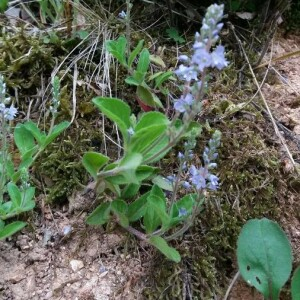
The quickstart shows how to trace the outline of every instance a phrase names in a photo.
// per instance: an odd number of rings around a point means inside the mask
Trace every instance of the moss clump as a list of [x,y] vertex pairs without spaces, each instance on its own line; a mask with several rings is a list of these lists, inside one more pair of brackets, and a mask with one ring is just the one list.
[[54,142],[48,146],[35,165],[35,170],[36,178],[44,184],[42,184],[46,189],[49,202],[65,203],[67,199],[76,189],[80,188],[87,183],[89,177],[81,162],[83,154],[87,151],[95,148],[95,141],[99,141],[100,145],[102,142],[102,138],[100,134],[94,130],[93,126],[82,120],[80,120],[81,127],[77,128],[71,127],[59,138]]

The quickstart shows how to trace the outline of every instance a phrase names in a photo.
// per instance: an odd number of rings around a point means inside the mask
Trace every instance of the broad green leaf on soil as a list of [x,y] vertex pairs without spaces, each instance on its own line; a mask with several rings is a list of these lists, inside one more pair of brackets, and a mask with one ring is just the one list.
[[237,256],[240,273],[247,283],[253,286],[264,295],[265,298],[275,300],[279,298],[279,294],[281,289],[289,278],[292,268],[292,253],[290,244],[285,234],[278,224],[265,218],[260,220],[256,219],[248,221],[243,227],[238,240]]
[[138,85],[137,88],[137,92],[136,90],[137,95],[142,102],[147,105],[151,107],[155,107],[156,106],[156,102],[153,94],[150,89],[142,85]]
[[34,138],[32,134],[21,124],[18,124],[15,129],[14,132],[14,137],[15,143],[17,146],[22,156],[28,151],[34,148],[35,146]]
[[143,46],[144,42],[144,40],[140,40],[138,44],[135,48],[130,54],[128,61],[128,65],[129,69],[131,68],[132,64],[137,56],[140,52]]
[[153,245],[154,246],[169,259],[177,263],[179,263],[181,259],[180,255],[178,251],[172,247],[170,247],[167,243],[162,237],[158,236],[153,236],[149,239],[149,243]]
[[129,226],[129,221],[127,217],[128,206],[126,202],[124,200],[120,199],[115,199],[117,200],[113,200],[111,204],[111,209],[115,214],[116,215],[121,226],[125,228]]
[[21,192],[17,186],[17,185],[11,182],[10,181],[7,185],[7,190],[10,198],[13,203],[15,208],[19,208],[21,206],[22,198]]
[[142,218],[143,217],[146,210],[147,200],[148,195],[149,197],[150,192],[148,192],[144,194],[143,195],[133,202],[129,204],[128,209],[128,218],[130,222],[134,222]]
[[70,126],[70,122],[66,121],[64,121],[54,126],[51,132],[52,133],[49,133],[45,140],[43,144],[43,148],[47,147],[49,144],[65,130]]
[[143,73],[143,74],[147,73],[149,67],[150,61],[150,54],[148,50],[146,48],[142,50],[139,56],[139,60],[137,66],[137,71]]
[[295,271],[292,278],[291,285],[291,289],[292,299],[295,300],[299,300],[300,298],[300,267],[298,267]]
[[121,100],[116,98],[102,97],[97,97],[92,100],[92,101],[99,110],[107,117],[112,121],[115,122],[122,134],[125,143],[128,139],[128,135],[129,135],[127,130],[130,128],[130,115],[131,113],[129,105],[125,103],[125,102]]
[[46,138],[46,134],[42,132],[41,132],[36,123],[35,123],[31,121],[27,121],[29,122],[25,122],[23,125],[34,137],[39,145],[40,146],[42,146],[44,143]]
[[97,174],[102,167],[109,161],[109,157],[106,156],[100,153],[94,152],[91,151],[84,154],[83,157],[82,161],[83,165],[86,169],[92,176],[95,180],[97,178]]
[[26,226],[26,222],[16,221],[7,225],[0,229],[0,240],[4,239],[11,236],[12,235],[20,230]]
[[139,120],[134,129],[135,132],[145,129],[154,125],[166,125],[170,124],[170,122],[167,117],[163,114],[159,112],[153,112],[148,112],[143,114],[141,118]]
[[125,199],[131,198],[135,196],[138,192],[140,188],[141,184],[137,184],[131,183],[127,185],[122,189],[121,197]]
[[126,59],[126,49],[127,41],[125,37],[124,36],[120,36],[117,40],[110,40],[105,43],[106,49],[109,52],[124,66],[127,66]]
[[109,220],[111,208],[111,204],[109,202],[105,202],[105,203],[100,204],[88,217],[86,221],[88,225],[102,225],[106,223]]

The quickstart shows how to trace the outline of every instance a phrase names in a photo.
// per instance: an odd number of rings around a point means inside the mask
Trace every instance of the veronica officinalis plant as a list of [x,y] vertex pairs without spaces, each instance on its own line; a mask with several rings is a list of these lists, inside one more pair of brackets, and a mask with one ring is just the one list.
[[18,165],[15,164],[10,153],[10,143],[12,142],[8,137],[11,130],[11,122],[15,117],[17,110],[13,105],[7,106],[11,100],[6,97],[6,87],[3,76],[0,74],[0,116],[1,128],[0,133],[2,142],[0,156],[0,239],[10,236],[24,227],[26,223],[19,221],[15,221],[6,225],[5,222],[8,219],[16,216],[23,212],[29,211],[33,209],[35,205],[34,198],[35,192],[35,188],[29,184],[29,169],[37,158],[48,145],[63,131],[69,126],[69,122],[63,122],[57,125],[54,124],[57,113],[57,109],[59,105],[59,79],[55,77],[52,82],[53,90],[53,98],[50,110],[52,117],[50,128],[47,134],[39,129],[36,123],[29,121],[22,124],[18,123],[14,130],[14,142],[18,149],[20,157],[20,161]]
[[[201,113],[201,105],[207,82],[207,71],[209,67],[215,67],[220,70],[228,64],[224,56],[224,49],[221,45],[211,50],[218,39],[218,34],[223,25],[219,23],[223,14],[223,5],[212,5],[207,10],[200,33],[196,34],[191,57],[181,55],[179,59],[184,62],[175,72],[180,80],[183,80],[183,94],[174,101],[175,116],[170,120],[162,113],[153,111],[141,113],[137,116],[133,115],[129,106],[121,100],[116,98],[96,97],[93,102],[105,116],[115,123],[121,133],[123,142],[123,155],[119,160],[111,162],[109,157],[97,152],[87,152],[82,159],[85,167],[94,178],[98,192],[102,193],[109,189],[115,196],[112,201],[101,203],[86,220],[89,225],[103,225],[112,218],[125,229],[139,238],[155,246],[167,257],[176,262],[180,261],[180,255],[175,249],[169,246],[167,242],[182,235],[192,224],[199,212],[208,190],[215,191],[218,187],[218,177],[211,171],[216,167],[217,149],[220,144],[221,132],[215,131],[203,153],[203,164],[199,166],[192,163],[193,153],[197,138],[201,132],[201,125],[194,121],[197,114]],[[177,175],[173,174],[166,178],[158,175],[159,169],[153,165],[163,158],[180,140],[185,140],[184,147],[184,153],[178,153],[179,165]],[[140,195],[139,190],[143,183],[151,180],[153,184],[149,191]],[[134,60],[121,55],[119,61],[130,67]],[[186,195],[178,200],[178,189],[186,188]],[[125,40],[119,40],[120,45],[118,49],[125,48]],[[119,55],[116,47],[111,45],[115,55]],[[138,65],[144,59],[141,51]],[[139,225],[142,229],[138,230],[134,225]],[[167,198],[165,190],[170,194]],[[139,67],[133,72],[138,72]]]

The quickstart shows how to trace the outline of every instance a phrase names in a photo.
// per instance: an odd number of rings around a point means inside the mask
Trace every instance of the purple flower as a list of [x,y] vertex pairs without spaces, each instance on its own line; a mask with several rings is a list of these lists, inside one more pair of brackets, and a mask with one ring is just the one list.
[[182,217],[187,216],[188,213],[186,209],[181,207],[180,209],[179,207],[178,213],[178,217]]
[[192,67],[188,67],[181,64],[178,69],[174,72],[179,78],[184,80],[187,81],[195,80],[199,79],[197,77],[198,74],[196,70]]
[[175,101],[174,105],[174,109],[179,112],[182,113],[184,113],[187,109],[191,108],[190,107],[193,103],[193,98],[192,94],[189,94],[189,93],[185,96],[181,96],[181,98],[179,100]]
[[225,50],[223,46],[219,45],[220,46],[217,46],[215,50],[211,53],[212,64],[210,65],[213,67],[215,67],[220,70],[227,66],[228,65],[228,61],[226,61],[225,56],[224,50]]
[[118,17],[123,19],[126,18],[127,15],[125,11],[122,10],[118,15]]
[[199,48],[201,49],[197,49],[192,57],[192,63],[194,63],[196,65],[200,72],[202,72],[206,67],[210,67],[212,62],[212,58],[210,53],[205,49],[203,48]]
[[208,178],[209,182],[207,186],[210,189],[215,191],[218,187],[219,185],[218,181],[220,179],[216,176],[212,174],[209,174]]
[[190,183],[186,181],[182,182],[182,184],[183,188],[188,189],[191,187]]
[[183,158],[184,160],[184,154],[181,152],[179,152],[178,155],[178,159],[182,160]]
[[198,190],[205,189],[206,187],[206,179],[208,175],[208,171],[207,169],[202,167],[199,169],[197,169],[193,164],[190,168],[190,174],[192,175],[190,179],[192,183],[196,188]]
[[17,114],[17,109],[15,107],[11,106],[10,108],[5,108],[2,112],[4,116],[5,119],[9,121],[10,121],[14,119],[16,114]]

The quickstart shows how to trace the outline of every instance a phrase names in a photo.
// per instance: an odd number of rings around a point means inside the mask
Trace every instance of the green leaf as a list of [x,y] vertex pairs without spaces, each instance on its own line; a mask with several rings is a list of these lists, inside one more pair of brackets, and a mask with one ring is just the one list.
[[250,220],[244,225],[239,237],[238,240],[237,256],[240,273],[247,283],[253,286],[264,295],[265,298],[274,300],[278,299],[280,291],[288,279],[292,269],[292,253],[290,244],[285,234],[278,224],[265,218],[260,220],[256,219]]
[[291,289],[292,299],[295,300],[299,300],[300,298],[300,267],[298,267],[295,271],[292,278],[291,285]]
[[39,145],[42,146],[45,141],[46,137],[46,134],[41,132],[36,123],[35,123],[31,121],[28,121],[23,124],[23,125],[34,137]]
[[8,0],[0,0],[0,13],[4,13],[8,6]]
[[[144,165],[140,165],[136,170],[136,171],[135,175],[138,182],[140,182],[148,178],[154,174],[158,171],[158,168],[155,168],[150,166]],[[114,184],[119,185],[132,183],[132,179],[130,178],[124,177],[123,174],[119,174],[121,175],[116,175],[108,177],[106,177],[106,180],[111,183]],[[106,170],[106,169],[107,168],[103,169]]]
[[110,40],[105,43],[106,49],[109,52],[124,66],[126,67],[127,66],[126,59],[126,51],[127,41],[125,37],[124,36],[120,36],[116,41],[112,40]]
[[145,129],[154,125],[169,125],[170,123],[169,119],[163,114],[159,112],[153,112],[155,111],[151,112],[144,113],[138,122],[134,129],[135,133],[136,132],[140,130]]
[[155,87],[154,87],[155,89],[160,87],[163,83],[173,76],[173,72],[169,71],[167,72],[163,72],[160,76],[155,79]]
[[197,194],[190,194],[186,195],[179,200],[174,203],[171,208],[170,213],[173,218],[178,217],[179,213],[179,210],[182,209],[186,210],[187,215],[191,214],[193,210],[194,205],[197,198]]
[[128,210],[128,218],[130,222],[134,222],[142,218],[144,215],[146,211],[147,205],[147,197],[149,196],[150,192],[148,192],[144,194],[139,198],[130,204],[129,203]]
[[116,215],[117,216],[121,226],[125,228],[129,226],[129,221],[126,215],[127,215],[128,207],[127,203],[123,200],[122,199],[118,199],[111,202],[111,209]]
[[59,136],[60,132],[61,133],[70,126],[71,123],[67,121],[66,121],[61,122],[61,123],[54,126],[51,133],[49,133],[44,141],[43,146],[43,148],[46,148],[55,138]]
[[143,103],[151,107],[155,107],[156,105],[156,103],[153,94],[151,92],[150,88],[140,85],[137,88],[137,92],[136,90],[137,95]]
[[111,205],[109,202],[105,202],[105,203],[100,204],[88,217],[86,221],[88,225],[102,225],[108,222],[108,221],[110,217]]
[[149,209],[153,209],[160,220],[160,222],[162,225],[163,230],[167,229],[169,226],[171,219],[169,215],[167,214],[166,209],[166,200],[154,195],[150,195],[147,199],[147,202]]
[[161,188],[161,189],[166,190],[172,192],[173,192],[173,185],[168,179],[163,177],[164,176],[159,175],[155,177],[152,180],[152,182]]
[[128,76],[125,80],[126,83],[130,85],[139,86],[141,82],[137,80],[137,79],[132,76]]
[[122,198],[126,199],[134,197],[138,192],[140,188],[141,184],[137,184],[131,183],[127,185],[125,186],[127,187],[123,188],[121,195]]
[[[167,125],[163,124],[161,125],[155,125],[151,126],[141,129],[134,133],[130,140],[130,144],[128,146],[128,150],[133,152],[142,153],[144,161],[150,157],[151,157],[157,153],[168,145],[169,139],[166,133]],[[166,154],[168,150],[167,151],[158,156],[154,158],[151,162],[157,161],[161,158]]]
[[184,43],[185,41],[185,39],[180,36],[177,29],[173,27],[170,28],[166,30],[166,31],[169,37],[175,41],[176,42],[180,43]]
[[21,205],[22,201],[22,197],[21,192],[17,186],[17,185],[11,182],[10,181],[7,185],[7,190],[10,198],[16,208],[19,208]]
[[130,113],[131,115],[130,107],[126,103],[121,100],[116,98],[102,97],[97,97],[92,100],[92,101],[101,112],[112,121],[115,122],[122,134],[125,144],[128,139],[128,133],[127,131],[130,127]]
[[157,55],[150,55],[150,61],[157,66],[158,66],[164,69],[166,68],[166,65],[161,56]]
[[[166,224],[165,221],[169,223],[169,218],[165,212],[166,212],[166,202],[165,197],[163,192],[158,186],[154,185],[151,190],[149,195],[147,198],[147,205],[145,215],[144,213],[143,223],[145,227],[147,233],[151,233],[155,231],[162,223]],[[167,220],[162,220],[165,218]]]
[[158,236],[153,236],[149,239],[149,243],[153,245],[154,246],[169,259],[177,263],[179,263],[181,259],[180,255],[178,251],[172,247],[170,247],[167,243],[162,237]]
[[97,174],[102,167],[109,161],[109,157],[106,156],[100,153],[90,151],[90,152],[85,153],[82,160],[83,165],[86,169],[92,176],[95,180],[97,178]]
[[14,137],[15,143],[17,146],[22,156],[28,151],[33,149],[35,146],[34,138],[32,134],[25,128],[23,124],[18,124],[15,129],[14,132]]
[[140,40],[138,44],[135,48],[130,54],[128,61],[128,66],[130,70],[132,66],[132,64],[137,56],[140,52],[143,46],[144,42],[144,40]]
[[120,163],[119,168],[122,169],[122,174],[128,183],[140,184],[139,183],[139,181],[137,177],[136,176],[136,172],[137,168],[141,165],[143,158],[141,154],[137,153],[129,153],[124,157]]
[[35,193],[35,188],[33,187],[29,187],[25,189],[27,190],[21,192],[22,196],[22,211],[28,211],[34,208],[35,206],[35,202],[33,200]]
[[16,221],[14,222],[9,224],[5,226],[1,229],[0,230],[0,240],[2,240],[13,235],[14,234],[19,231],[26,226],[26,222]]
[[146,74],[148,70],[150,62],[150,54],[148,50],[146,48],[142,50],[140,54],[139,59],[137,66],[137,71],[143,74]]

